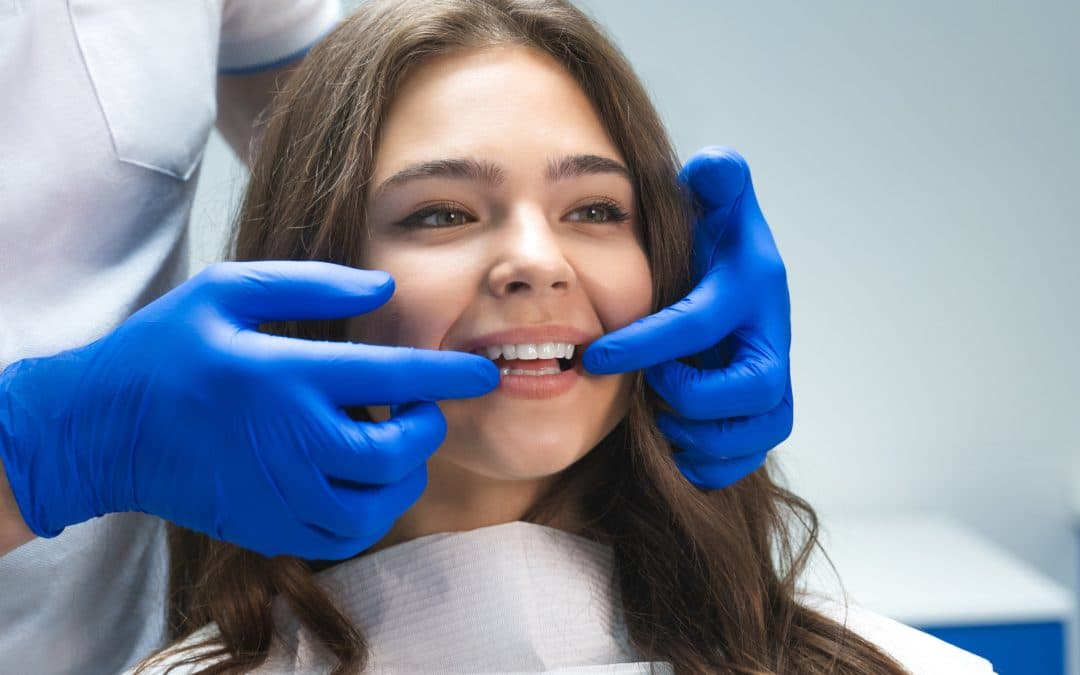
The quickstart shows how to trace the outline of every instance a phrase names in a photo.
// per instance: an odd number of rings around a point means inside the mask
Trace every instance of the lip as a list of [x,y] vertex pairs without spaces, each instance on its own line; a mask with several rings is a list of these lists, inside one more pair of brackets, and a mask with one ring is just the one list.
[[506,375],[501,377],[499,386],[496,391],[512,398],[529,399],[544,399],[559,396],[570,391],[582,376],[576,367],[553,375],[528,376],[524,375]]
[[[512,328],[485,334],[472,339],[462,345],[461,350],[471,353],[493,345],[551,342],[564,342],[576,345],[579,351],[575,354],[582,353],[598,336],[568,325],[548,324]],[[499,386],[496,391],[511,398],[532,399],[552,398],[569,392],[585,374],[577,357],[571,368],[556,375],[533,376],[507,375],[501,377]]]
[[554,342],[564,342],[574,344],[583,352],[585,348],[600,336],[593,335],[572,326],[551,324],[547,325],[526,326],[489,333],[472,339],[462,345],[461,351],[472,352],[491,346],[509,344]]

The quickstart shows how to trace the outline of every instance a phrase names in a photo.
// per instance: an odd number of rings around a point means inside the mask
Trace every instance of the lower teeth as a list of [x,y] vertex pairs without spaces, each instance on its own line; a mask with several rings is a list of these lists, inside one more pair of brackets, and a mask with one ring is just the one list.
[[540,376],[543,375],[559,375],[562,371],[557,367],[547,367],[539,369],[512,369],[508,367],[502,367],[500,371],[501,376],[512,375]]

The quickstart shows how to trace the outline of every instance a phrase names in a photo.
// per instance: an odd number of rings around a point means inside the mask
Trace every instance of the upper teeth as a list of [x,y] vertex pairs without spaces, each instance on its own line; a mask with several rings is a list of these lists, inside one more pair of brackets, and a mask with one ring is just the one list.
[[484,347],[483,352],[493,360],[501,356],[509,360],[517,359],[526,360],[561,358],[572,358],[574,351],[575,345],[570,343],[551,342],[543,343],[530,343],[495,345]]

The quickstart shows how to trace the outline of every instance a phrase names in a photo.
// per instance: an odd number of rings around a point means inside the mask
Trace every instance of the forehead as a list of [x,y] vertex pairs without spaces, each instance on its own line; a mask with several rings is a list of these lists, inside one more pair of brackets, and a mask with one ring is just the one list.
[[521,170],[534,164],[542,171],[550,157],[587,153],[622,160],[587,96],[570,74],[550,56],[524,46],[500,46],[467,50],[434,58],[409,74],[394,96],[383,126],[378,147],[374,180],[376,185],[404,165],[444,157],[478,157]]

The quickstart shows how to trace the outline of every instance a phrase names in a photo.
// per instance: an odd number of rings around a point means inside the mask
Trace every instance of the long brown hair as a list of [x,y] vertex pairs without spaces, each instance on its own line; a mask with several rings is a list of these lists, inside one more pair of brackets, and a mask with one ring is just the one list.
[[[375,0],[368,3],[319,44],[291,78],[270,113],[232,242],[234,259],[311,259],[358,266],[363,250],[367,192],[379,136],[392,95],[417,64],[456,50],[515,43],[545,52],[564,65],[593,102],[597,114],[631,170],[657,309],[681,298],[690,287],[690,214],[677,180],[678,160],[649,98],[622,54],[589,18],[563,0]],[[568,469],[527,518],[541,522],[573,497],[585,519],[579,533],[613,547],[616,581],[630,638],[642,658],[673,663],[677,673],[902,673],[901,668],[871,644],[797,601],[797,581],[817,540],[817,519],[808,504],[775,483],[767,466],[723,491],[701,491],[685,480],[673,460],[674,449],[658,429],[653,418],[662,404],[637,375],[628,416],[582,460]],[[170,527],[172,570],[169,609],[171,636],[181,641],[205,624],[215,622],[221,634],[179,654],[208,673],[241,673],[265,662],[274,634],[272,600],[278,596],[338,663],[335,673],[359,672],[365,666],[368,649],[363,636],[318,585],[308,562],[283,555],[270,559],[197,533]],[[310,339],[343,340],[344,321],[267,324],[263,330]]]

